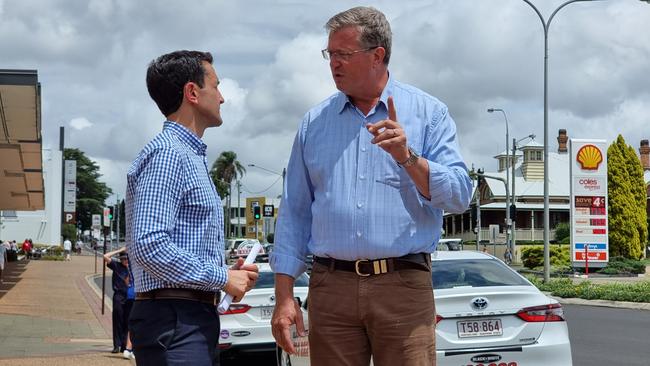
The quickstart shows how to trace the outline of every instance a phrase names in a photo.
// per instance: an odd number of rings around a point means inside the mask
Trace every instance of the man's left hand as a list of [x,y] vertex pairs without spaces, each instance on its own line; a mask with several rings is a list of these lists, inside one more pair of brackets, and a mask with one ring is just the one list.
[[397,115],[392,95],[387,100],[388,117],[389,118],[372,124],[367,124],[366,127],[370,133],[375,136],[371,142],[378,145],[392,156],[395,161],[400,162],[406,161],[409,157],[409,153],[407,145],[407,141],[405,133],[401,126],[397,120]]

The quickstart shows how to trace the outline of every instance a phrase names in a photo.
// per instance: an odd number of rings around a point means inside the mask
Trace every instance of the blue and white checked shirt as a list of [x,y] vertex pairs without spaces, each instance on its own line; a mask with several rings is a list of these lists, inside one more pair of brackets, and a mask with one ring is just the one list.
[[[471,183],[456,140],[456,127],[445,105],[435,98],[418,89],[389,78],[378,104],[366,116],[352,104],[343,93],[338,92],[308,112],[302,122],[296,136],[289,162],[285,187],[276,230],[276,245],[271,257],[271,265],[274,271],[296,277],[305,270],[304,260],[309,252],[317,256],[348,260],[399,257],[410,253],[433,252],[441,233],[442,211],[463,212],[470,202]],[[427,159],[430,168],[429,185],[431,201],[423,197],[406,171],[397,165],[391,156],[378,146],[371,143],[373,136],[366,130],[366,125],[388,118],[387,96],[393,96],[399,122],[405,131],[408,143],[419,155]]]
[[223,288],[227,281],[227,269],[224,265],[223,251],[224,246],[222,206],[220,198],[209,175],[206,157],[206,145],[192,132],[176,122],[166,121],[162,132],[146,145],[131,166],[127,175],[126,220],[127,249],[131,260],[136,292],[144,292],[159,288],[186,288],[213,291]]

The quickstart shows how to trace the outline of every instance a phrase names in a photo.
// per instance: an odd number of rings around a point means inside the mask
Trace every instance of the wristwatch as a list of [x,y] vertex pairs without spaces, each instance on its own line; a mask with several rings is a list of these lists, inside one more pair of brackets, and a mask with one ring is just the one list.
[[409,156],[405,161],[401,162],[395,162],[401,167],[409,167],[415,164],[420,157],[415,150],[414,150],[410,147],[408,147]]

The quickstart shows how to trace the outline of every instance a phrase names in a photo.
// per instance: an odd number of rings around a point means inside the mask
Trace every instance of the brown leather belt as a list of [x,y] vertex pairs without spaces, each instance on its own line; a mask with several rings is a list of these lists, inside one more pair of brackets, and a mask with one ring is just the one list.
[[339,270],[353,272],[360,276],[364,277],[372,275],[377,275],[390,272],[408,269],[413,269],[427,271],[431,271],[431,258],[429,253],[417,253],[400,257],[379,259],[370,260],[362,259],[354,261],[340,260],[332,258],[314,256],[314,262],[327,266],[332,270]]
[[161,289],[157,289],[146,292],[142,292],[136,293],[136,300],[176,299],[196,301],[214,305],[216,306],[220,301],[220,292],[210,292],[190,289],[170,288],[163,288]]

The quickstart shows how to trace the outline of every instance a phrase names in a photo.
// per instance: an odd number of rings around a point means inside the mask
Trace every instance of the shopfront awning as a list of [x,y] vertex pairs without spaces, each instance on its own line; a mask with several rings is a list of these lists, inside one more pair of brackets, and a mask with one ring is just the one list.
[[0,210],[12,210],[27,211],[44,209],[44,190],[42,166],[41,107],[41,91],[36,70],[6,70],[0,69]]

